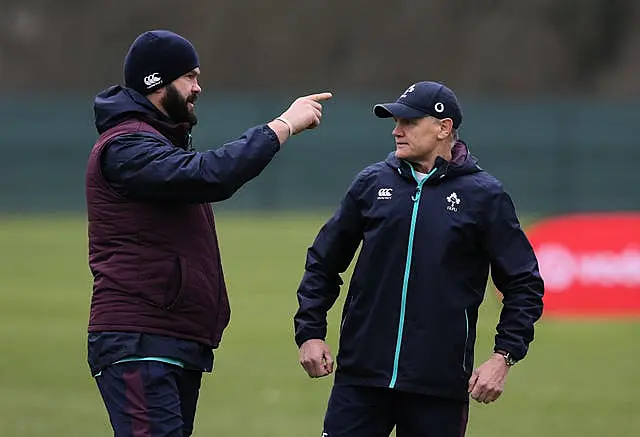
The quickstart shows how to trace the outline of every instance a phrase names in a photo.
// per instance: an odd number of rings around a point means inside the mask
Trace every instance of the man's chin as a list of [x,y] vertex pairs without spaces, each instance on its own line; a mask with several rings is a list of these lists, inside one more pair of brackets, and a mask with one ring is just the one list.
[[195,112],[195,108],[193,108],[188,110],[188,118],[189,122],[193,125],[196,125],[198,121],[198,120],[197,116]]
[[395,154],[396,158],[403,160],[407,160],[410,157],[408,153],[405,152],[407,151],[396,149]]

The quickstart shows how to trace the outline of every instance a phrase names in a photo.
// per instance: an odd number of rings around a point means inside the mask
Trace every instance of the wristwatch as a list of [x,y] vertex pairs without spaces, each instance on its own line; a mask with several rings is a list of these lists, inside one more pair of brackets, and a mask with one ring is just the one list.
[[502,350],[498,349],[494,351],[494,352],[499,354],[503,356],[505,360],[506,366],[510,367],[516,364],[517,362],[509,352]]

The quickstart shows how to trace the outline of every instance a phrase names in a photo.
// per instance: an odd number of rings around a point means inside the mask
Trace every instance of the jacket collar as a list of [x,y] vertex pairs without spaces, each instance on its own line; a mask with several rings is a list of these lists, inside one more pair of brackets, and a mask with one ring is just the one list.
[[[477,164],[477,160],[470,152],[468,147],[465,142],[458,140],[452,150],[452,159],[449,161],[440,156],[437,157],[434,164],[435,171],[425,183],[434,183],[447,177],[453,177],[476,172],[482,170]],[[415,181],[413,174],[411,163],[396,157],[395,152],[391,152],[386,159],[386,163],[397,171],[400,176]]]

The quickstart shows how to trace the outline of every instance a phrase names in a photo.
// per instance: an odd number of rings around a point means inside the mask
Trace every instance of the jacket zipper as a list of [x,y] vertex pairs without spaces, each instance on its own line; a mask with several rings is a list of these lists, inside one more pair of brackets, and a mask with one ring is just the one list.
[[401,298],[401,304],[398,331],[395,352],[392,377],[389,385],[390,389],[395,387],[397,379],[400,353],[402,340],[406,307],[406,301],[412,258],[414,236],[419,206],[423,184],[427,181],[429,177],[437,171],[437,168],[432,169],[422,180],[418,182],[413,167],[411,167],[412,174],[418,185],[415,193],[411,198],[413,201],[413,205],[411,222],[403,283]]
[[468,344],[469,334],[469,322],[467,309],[465,309],[465,327],[466,331],[465,336],[465,341],[463,353],[463,369],[466,373],[467,370],[466,361],[466,352]]

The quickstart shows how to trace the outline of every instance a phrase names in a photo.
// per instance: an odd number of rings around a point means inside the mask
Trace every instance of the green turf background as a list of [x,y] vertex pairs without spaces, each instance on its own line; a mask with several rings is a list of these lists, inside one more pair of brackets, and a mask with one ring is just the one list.
[[[0,217],[0,437],[104,437],[112,435],[97,390],[89,375],[85,357],[86,326],[90,293],[90,278],[86,262],[86,228],[83,217],[48,216]],[[297,363],[297,350],[292,339],[292,316],[296,308],[295,290],[302,273],[306,248],[328,214],[284,215],[218,215],[218,225],[224,264],[232,306],[232,320],[216,358],[215,373],[205,376],[194,436],[261,436],[286,437],[319,436],[331,379],[310,380]],[[529,357],[511,371],[504,396],[496,403],[488,406],[472,405],[468,437],[640,437],[640,325],[639,321],[589,320],[541,320]],[[491,347],[499,306],[492,293],[487,293],[479,325],[476,362],[487,357]],[[335,353],[337,323],[343,296],[330,314],[330,342]]]

